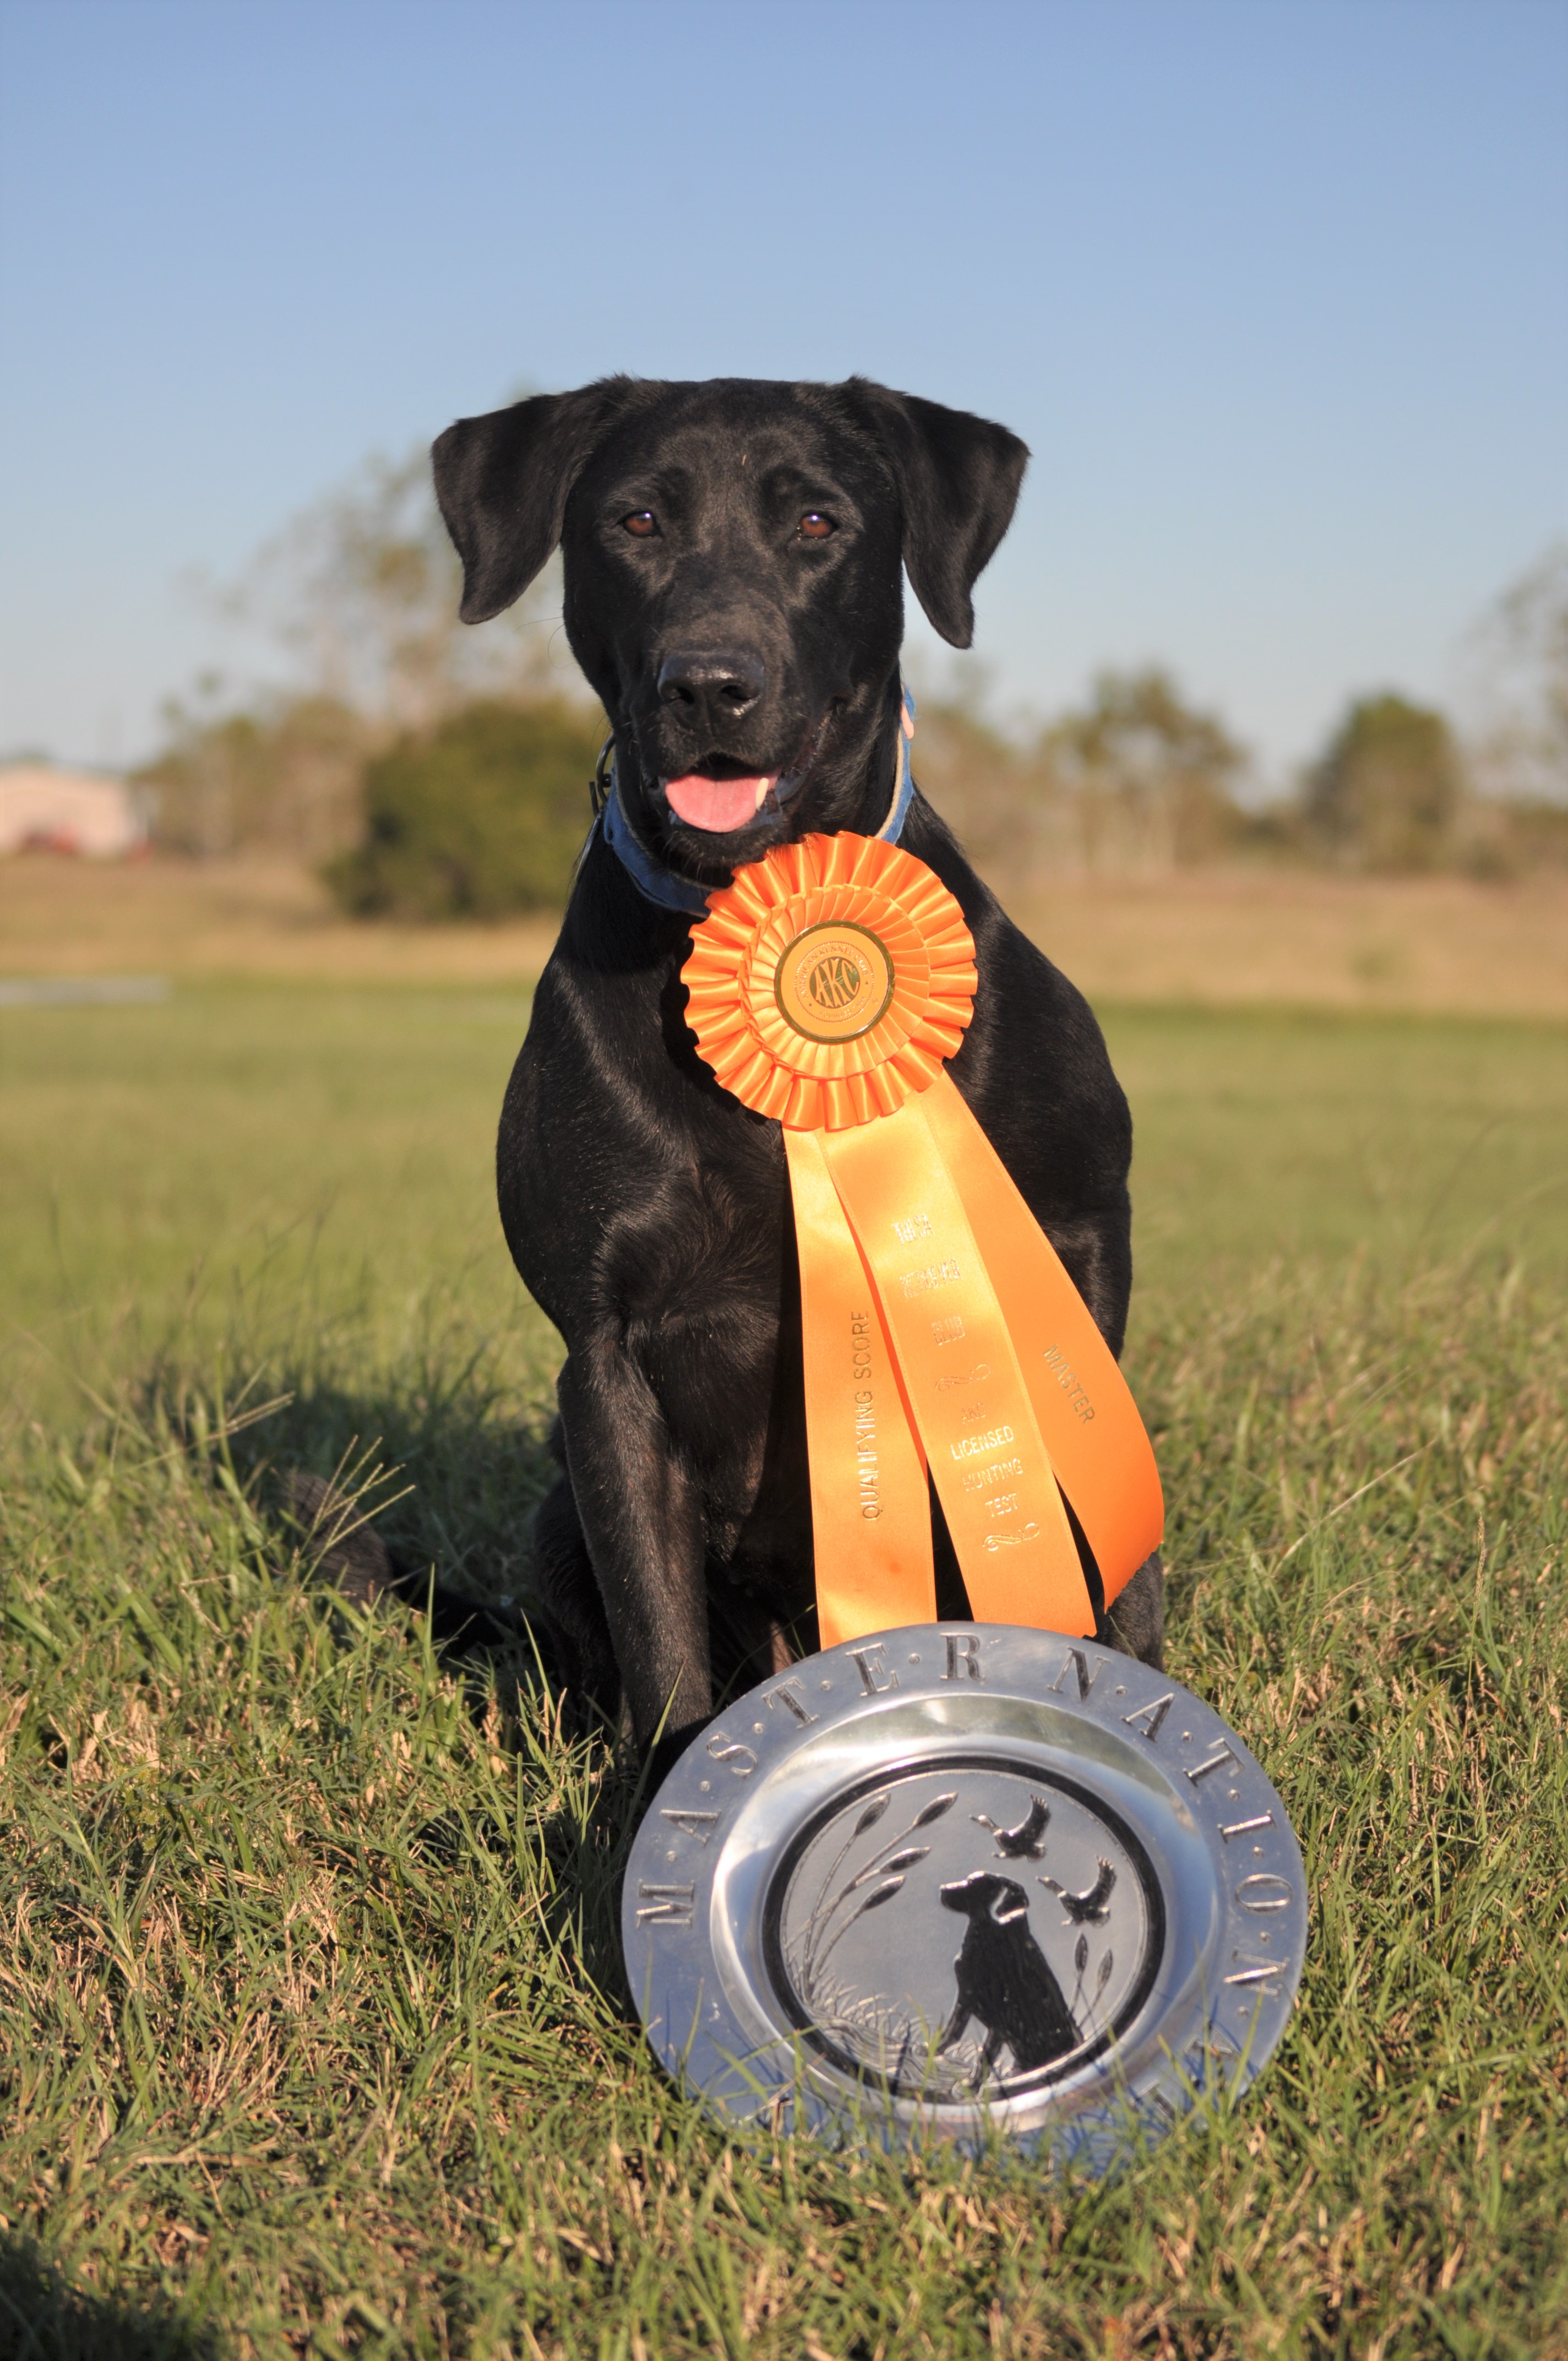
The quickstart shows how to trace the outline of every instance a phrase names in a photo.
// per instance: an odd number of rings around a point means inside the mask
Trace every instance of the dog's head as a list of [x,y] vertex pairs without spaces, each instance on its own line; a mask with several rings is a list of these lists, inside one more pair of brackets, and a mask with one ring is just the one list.
[[972,638],[971,588],[1010,522],[1028,454],[1018,438],[993,423],[856,379],[837,386],[733,379],[667,384],[618,378],[454,424],[433,445],[436,494],[464,567],[463,619],[481,622],[514,602],[560,543],[565,571],[565,620],[572,650],[612,719],[626,816],[651,854],[696,882],[711,884],[776,843],[813,830],[876,829],[893,791],[898,656],[903,630],[902,568],[936,630],[956,647]]
[[986,1916],[995,1925],[1003,1926],[1027,1918],[1028,1898],[1024,1888],[1014,1881],[987,1871],[976,1871],[964,1880],[941,1885],[938,1892],[943,1905],[974,1921]]

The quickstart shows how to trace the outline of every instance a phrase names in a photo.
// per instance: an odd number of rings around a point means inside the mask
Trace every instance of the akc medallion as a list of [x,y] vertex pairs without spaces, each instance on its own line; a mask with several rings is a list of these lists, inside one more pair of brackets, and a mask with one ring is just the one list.
[[774,970],[774,995],[781,1014],[798,1034],[814,1042],[839,1042],[854,1038],[871,1030],[887,1012],[894,989],[894,966],[882,939],[867,928],[847,922],[828,922],[807,928],[786,946]]
[[718,2114],[777,2116],[782,2127],[889,2145],[930,2134],[974,2141],[992,2128],[1101,2172],[1140,2140],[1161,2136],[1207,2092],[1245,2090],[1280,2039],[1301,1970],[1307,1922],[1303,1863],[1278,1795],[1240,1740],[1199,1697],[1141,1664],[1082,1640],[1008,1625],[916,1625],[829,1649],[752,1690],[691,1745],[655,1799],[635,1841],[625,1886],[623,1929],[630,1987],[660,2059]]

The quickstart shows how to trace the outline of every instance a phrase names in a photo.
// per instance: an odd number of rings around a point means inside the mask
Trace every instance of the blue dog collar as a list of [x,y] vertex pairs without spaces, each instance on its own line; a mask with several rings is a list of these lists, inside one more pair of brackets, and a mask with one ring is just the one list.
[[[692,916],[706,915],[709,891],[653,861],[633,833],[620,798],[612,759],[609,792],[594,823],[641,895],[658,907]],[[898,741],[897,780],[890,809],[876,836],[895,844],[901,837],[914,793],[911,760],[911,746],[916,706],[912,692],[901,683],[902,708]]]
[[897,776],[893,802],[886,818],[876,833],[880,840],[894,843],[899,841],[914,794],[911,756],[916,706],[913,692],[901,681],[902,706],[899,735]]
[[631,831],[621,803],[619,784],[612,773],[609,795],[595,824],[641,894],[651,902],[664,909],[698,916],[706,914],[708,890],[655,862]]

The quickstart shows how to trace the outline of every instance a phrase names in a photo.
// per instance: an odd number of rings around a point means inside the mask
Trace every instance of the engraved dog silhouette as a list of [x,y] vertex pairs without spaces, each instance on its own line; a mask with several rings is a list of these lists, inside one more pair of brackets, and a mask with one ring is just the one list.
[[939,1889],[942,1905],[966,1917],[970,1924],[955,1962],[958,2004],[937,2046],[939,2055],[959,2041],[972,2018],[985,2029],[982,2074],[993,2074],[1003,2048],[1011,2050],[1016,2073],[1033,2071],[1077,2047],[1080,2037],[1054,1972],[1029,1930],[1027,1894],[1015,1881],[983,1869]]

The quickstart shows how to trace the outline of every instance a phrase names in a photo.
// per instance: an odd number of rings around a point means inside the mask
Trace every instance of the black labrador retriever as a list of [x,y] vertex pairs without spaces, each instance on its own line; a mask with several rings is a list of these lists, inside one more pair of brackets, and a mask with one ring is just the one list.
[[[568,642],[613,724],[615,796],[590,838],[504,1103],[498,1148],[499,1210],[519,1273],[566,1341],[554,1448],[563,1471],[536,1521],[536,1582],[573,1684],[609,1708],[620,1693],[639,1743],[682,1744],[712,1712],[716,1677],[760,1676],[813,1641],[813,1563],[794,1227],[779,1126],[740,1106],[701,1062],[683,1016],[691,912],[740,866],[805,833],[883,829],[897,782],[904,571],[934,627],[955,647],[970,643],[972,587],[1011,521],[1028,452],[1001,425],[870,383],[653,382],[616,378],[453,424],[433,446],[437,498],[464,566],[463,619],[478,623],[507,608],[562,545]],[[916,792],[899,839],[957,897],[977,944],[980,990],[950,1072],[1062,1257],[1113,1351],[1121,1351],[1130,1289],[1130,1117],[1095,1019],[1079,993],[1011,924],[934,809]],[[1158,1662],[1164,1582],[1155,1556],[1100,1619],[1102,1638]],[[956,1559],[933,1498],[939,1606],[945,1616],[968,1612]],[[1103,1591],[1085,1550],[1091,1596]]]

